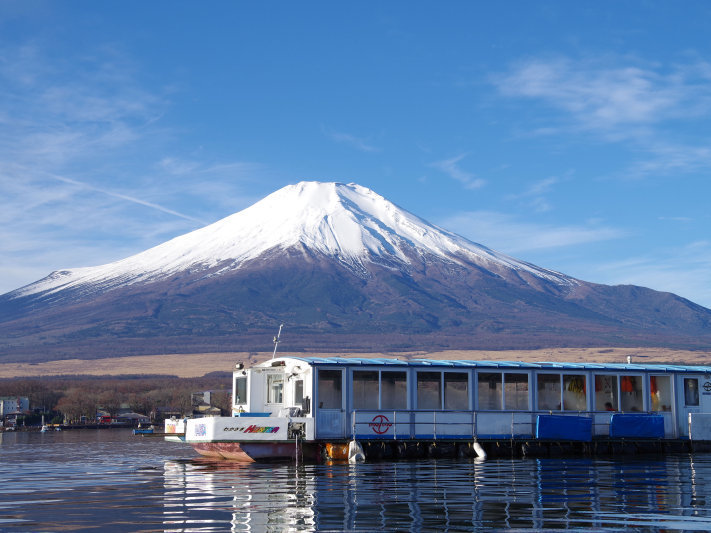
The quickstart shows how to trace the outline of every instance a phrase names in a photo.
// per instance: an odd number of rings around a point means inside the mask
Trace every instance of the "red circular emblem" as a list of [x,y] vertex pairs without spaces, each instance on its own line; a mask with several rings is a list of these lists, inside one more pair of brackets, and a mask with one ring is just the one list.
[[386,433],[393,424],[389,420],[386,416],[382,415],[376,415],[373,419],[369,424],[369,425],[376,434],[382,434]]

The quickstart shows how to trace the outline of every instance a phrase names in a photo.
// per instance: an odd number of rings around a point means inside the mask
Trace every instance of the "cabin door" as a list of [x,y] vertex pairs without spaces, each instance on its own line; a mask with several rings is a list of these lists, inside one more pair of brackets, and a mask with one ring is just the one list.
[[318,385],[315,409],[316,419],[316,438],[345,438],[345,421],[344,398],[343,369],[319,369],[317,380]]
[[704,375],[683,374],[678,376],[677,388],[678,392],[677,396],[679,409],[679,432],[681,436],[689,437],[689,413],[711,413],[711,379],[707,379]]

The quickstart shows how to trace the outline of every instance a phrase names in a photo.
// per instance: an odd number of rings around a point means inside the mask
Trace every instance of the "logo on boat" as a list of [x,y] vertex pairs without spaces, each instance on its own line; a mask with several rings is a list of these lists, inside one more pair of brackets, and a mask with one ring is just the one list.
[[205,436],[207,432],[206,429],[206,425],[204,424],[197,424],[195,427],[195,435],[198,436]]
[[387,432],[393,424],[389,420],[386,416],[382,415],[376,415],[368,425],[369,425],[376,434],[383,434]]
[[706,381],[703,386],[704,390],[707,392],[711,392],[711,381]]
[[224,431],[229,431],[245,433],[276,433],[280,430],[278,426],[273,427],[267,426],[261,426],[252,425],[244,427],[228,427],[224,428]]

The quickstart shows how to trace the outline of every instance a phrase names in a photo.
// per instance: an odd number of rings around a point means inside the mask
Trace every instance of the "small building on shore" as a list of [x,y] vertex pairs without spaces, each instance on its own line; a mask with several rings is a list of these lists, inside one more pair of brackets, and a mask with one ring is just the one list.
[[229,404],[231,395],[230,391],[224,390],[209,390],[207,391],[195,392],[191,394],[192,414],[193,417],[220,416],[227,414],[230,410],[225,408],[225,403]]
[[138,413],[128,411],[126,412],[122,412],[118,414],[115,419],[117,423],[124,424],[129,424],[135,426],[143,424],[150,424],[150,419],[148,416]]
[[30,413],[29,402],[29,397],[23,397],[15,396],[13,397],[0,397],[0,422],[4,428],[6,426],[12,427],[16,426],[18,417],[29,414]]

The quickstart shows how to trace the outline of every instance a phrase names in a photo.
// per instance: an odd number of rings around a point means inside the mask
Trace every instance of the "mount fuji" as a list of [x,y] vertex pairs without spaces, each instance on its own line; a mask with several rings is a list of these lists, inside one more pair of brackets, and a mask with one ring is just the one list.
[[585,282],[502,254],[435,226],[402,209],[371,190],[355,184],[304,182],[282,188],[245,210],[133,256],[106,265],[57,271],[34,283],[0,296],[0,361],[112,356],[143,353],[263,350],[278,324],[285,323],[289,350],[372,350],[383,351],[458,348],[532,348],[548,346],[619,346],[642,345],[701,347],[711,341],[711,311],[677,296],[634,286],[607,286]]

